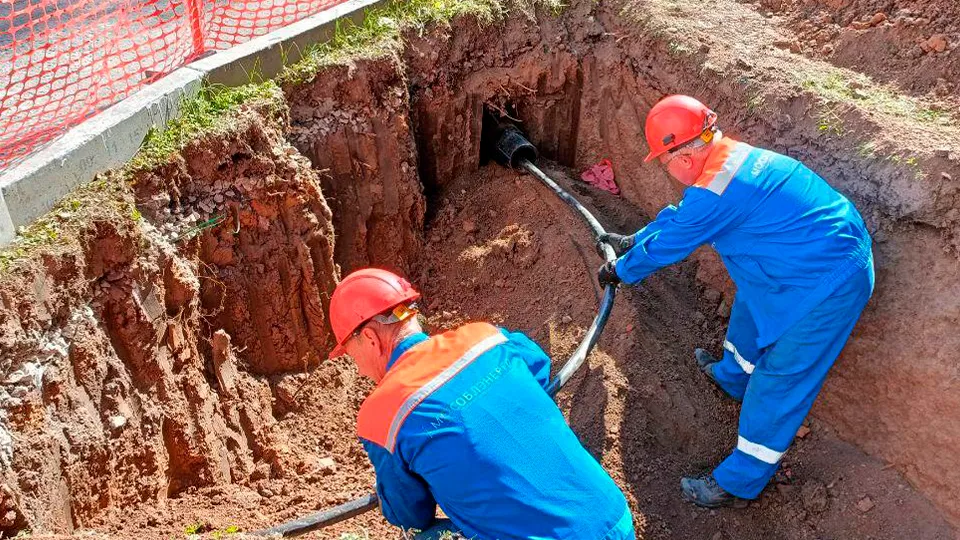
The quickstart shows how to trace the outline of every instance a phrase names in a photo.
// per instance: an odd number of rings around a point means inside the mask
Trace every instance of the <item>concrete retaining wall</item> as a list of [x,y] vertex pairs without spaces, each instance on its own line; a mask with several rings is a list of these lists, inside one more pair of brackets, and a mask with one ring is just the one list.
[[263,77],[270,78],[278,74],[286,63],[296,63],[311,44],[332,38],[338,19],[347,18],[358,23],[363,19],[365,10],[383,4],[388,0],[349,0],[344,3],[246,43],[199,60],[168,75],[109,108],[93,118],[75,127],[46,147],[0,175],[0,246],[8,244],[15,239],[17,229],[39,218],[78,185],[90,181],[98,174],[126,163],[136,154],[151,127],[162,128],[179,114],[181,100],[197,95],[203,80],[235,87],[249,82],[249,74],[258,71]]

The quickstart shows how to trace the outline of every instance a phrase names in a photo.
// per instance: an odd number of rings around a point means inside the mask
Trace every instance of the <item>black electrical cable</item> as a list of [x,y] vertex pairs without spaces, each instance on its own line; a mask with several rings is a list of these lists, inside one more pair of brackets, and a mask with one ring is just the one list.
[[[378,507],[378,499],[374,493],[362,497],[332,508],[268,529],[254,532],[253,535],[280,537],[294,537],[335,524]],[[608,285],[605,289],[598,312],[580,344],[547,387],[548,394],[552,397],[563,387],[582,365],[598,339],[606,323],[612,309],[616,293],[616,286]],[[578,201],[527,159],[520,159],[517,165],[527,171],[548,187],[579,214],[586,222],[598,240],[605,230],[592,214]],[[598,247],[607,261],[615,260],[616,256],[612,248],[608,245],[598,242]]]

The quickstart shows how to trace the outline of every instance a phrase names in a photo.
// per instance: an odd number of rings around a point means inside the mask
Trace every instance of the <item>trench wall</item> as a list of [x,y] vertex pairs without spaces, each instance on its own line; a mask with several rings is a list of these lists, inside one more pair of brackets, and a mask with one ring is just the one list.
[[[274,103],[236,111],[228,129],[194,140],[170,160],[154,168],[133,172],[130,178],[107,177],[74,194],[77,204],[68,203],[58,212],[66,220],[70,211],[85,212],[77,229],[70,230],[71,241],[6,271],[0,280],[0,366],[4,374],[0,395],[0,460],[3,464],[0,532],[11,535],[21,530],[72,532],[109,510],[156,502],[191,488],[288,474],[293,459],[283,433],[276,429],[269,375],[315,366],[330,344],[325,305],[339,275],[333,254],[332,215],[320,190],[317,173],[285,140],[286,112],[282,105]],[[192,228],[221,213],[232,216],[224,223],[193,235]]]

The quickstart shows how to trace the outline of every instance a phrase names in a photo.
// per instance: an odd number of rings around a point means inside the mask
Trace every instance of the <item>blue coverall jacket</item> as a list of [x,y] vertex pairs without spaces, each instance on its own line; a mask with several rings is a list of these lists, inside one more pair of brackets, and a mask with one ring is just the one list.
[[635,284],[662,267],[682,260],[701,245],[709,243],[718,251],[737,289],[721,363],[712,368],[715,377],[727,393],[743,402],[736,450],[712,474],[726,491],[745,498],[755,498],[766,484],[797,431],[872,292],[874,280],[870,235],[854,205],[797,160],[724,137],[715,143],[701,176],[685,191],[680,205],[665,207],[654,220],[634,235],[635,245],[615,262],[615,272],[625,282]]
[[377,474],[377,492],[384,516],[393,524],[405,528],[425,529],[434,521],[437,504],[466,537],[480,540],[561,539],[635,539],[631,514],[620,489],[581,444],[545,389],[549,379],[550,358],[524,334],[507,332],[485,323],[474,323],[431,337],[419,333],[402,341],[394,352],[383,380],[364,402],[358,415],[358,432]]

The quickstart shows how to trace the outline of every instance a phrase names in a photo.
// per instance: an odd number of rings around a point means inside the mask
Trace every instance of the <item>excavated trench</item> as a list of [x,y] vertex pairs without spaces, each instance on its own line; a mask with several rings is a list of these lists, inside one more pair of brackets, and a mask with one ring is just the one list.
[[[600,261],[587,230],[560,200],[530,177],[486,163],[480,148],[485,109],[518,121],[546,159],[544,169],[588,206],[610,231],[634,231],[681,192],[658,169],[643,166],[642,121],[649,106],[667,91],[700,92],[718,105],[727,133],[803,158],[857,202],[877,236],[878,291],[804,433],[788,454],[773,486],[746,510],[700,511],[679,500],[678,477],[707,470],[728,452],[736,439],[737,409],[698,375],[691,359],[694,346],[719,349],[734,292],[716,255],[706,249],[621,294],[598,348],[559,399],[577,433],[626,492],[644,538],[951,538],[960,513],[956,495],[957,394],[949,378],[933,384],[929,375],[952,371],[956,295],[957,267],[950,220],[939,194],[930,207],[916,185],[898,192],[898,172],[881,167],[865,186],[853,154],[826,156],[814,128],[804,123],[802,98],[784,104],[791,125],[775,127],[757,120],[730,84],[705,85],[698,66],[666,62],[668,44],[630,32],[618,11],[587,1],[562,14],[510,19],[491,33],[470,19],[408,35],[401,55],[324,68],[312,81],[286,85],[280,102],[241,108],[223,129],[192,142],[168,164],[137,173],[131,194],[144,221],[93,220],[81,233],[79,244],[21,267],[0,283],[0,343],[5,377],[0,457],[3,463],[0,532],[95,530],[118,537],[163,538],[182,533],[264,528],[366,494],[375,479],[354,433],[355,412],[369,388],[347,359],[324,361],[332,340],[326,320],[327,300],[341,274],[368,264],[404,271],[422,289],[429,326],[435,330],[484,319],[526,332],[559,361],[572,351],[595,313],[600,292],[592,276]],[[623,194],[619,197],[585,186],[576,172],[603,158],[612,159]],[[316,534],[317,538],[338,538],[346,532],[391,539],[398,534],[373,512]],[[192,236],[186,228],[216,216],[224,219]]]

